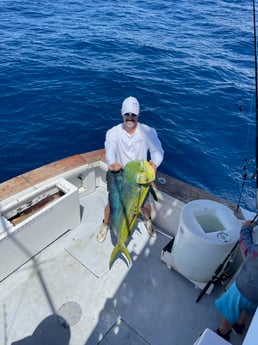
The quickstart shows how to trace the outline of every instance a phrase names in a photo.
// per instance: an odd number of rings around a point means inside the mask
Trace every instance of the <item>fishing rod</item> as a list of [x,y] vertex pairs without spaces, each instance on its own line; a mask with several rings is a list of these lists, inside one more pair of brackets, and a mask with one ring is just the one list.
[[243,194],[245,183],[247,178],[247,174],[246,167],[247,159],[244,159],[243,169],[243,173],[242,175],[243,179],[241,187],[241,189],[238,202],[237,205],[236,211],[238,211],[240,206],[240,202]]
[[255,159],[249,160],[251,159],[244,158],[243,160],[243,164],[242,171],[243,169],[242,176],[242,182],[238,200],[236,208],[236,212],[237,211],[239,210],[241,201],[244,191],[245,184],[247,180],[254,180],[256,177],[256,168],[254,168],[254,164]]
[[229,253],[224,260],[217,268],[214,273],[212,277],[204,287],[201,291],[196,300],[196,303],[198,303],[207,291],[211,285],[212,284],[214,284],[219,281],[221,283],[228,278],[228,274],[225,271],[227,264],[232,255],[235,251],[239,243],[239,241],[237,241]]
[[[216,282],[220,282],[223,286],[223,282],[230,277],[230,276],[226,270],[226,269],[231,258],[239,244],[239,240],[238,240],[233,247],[222,263],[218,266],[214,273],[212,277],[204,287],[201,291],[196,300],[196,303],[198,303],[207,291],[211,285],[211,284],[215,284]],[[256,220],[258,216],[257,212],[255,216],[251,221],[252,225]]]

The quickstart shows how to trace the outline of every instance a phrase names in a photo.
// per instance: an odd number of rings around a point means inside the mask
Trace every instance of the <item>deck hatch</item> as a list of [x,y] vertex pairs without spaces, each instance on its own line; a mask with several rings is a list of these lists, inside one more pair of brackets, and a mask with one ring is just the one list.
[[[5,262],[6,264],[0,266],[0,281],[26,262],[43,249],[69,230],[74,228],[80,224],[80,211],[79,192],[77,187],[64,179],[60,179],[39,187],[37,189],[25,191],[22,197],[14,202],[7,202],[6,207],[2,209],[0,221],[0,262]],[[12,253],[11,257],[8,253]],[[7,256],[10,259],[6,260]]]

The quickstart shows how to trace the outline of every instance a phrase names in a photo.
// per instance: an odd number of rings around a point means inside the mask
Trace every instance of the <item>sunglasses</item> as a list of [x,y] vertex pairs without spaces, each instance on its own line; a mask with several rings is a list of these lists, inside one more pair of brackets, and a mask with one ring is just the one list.
[[133,117],[138,117],[138,115],[133,113],[126,113],[122,115],[126,117],[132,116]]

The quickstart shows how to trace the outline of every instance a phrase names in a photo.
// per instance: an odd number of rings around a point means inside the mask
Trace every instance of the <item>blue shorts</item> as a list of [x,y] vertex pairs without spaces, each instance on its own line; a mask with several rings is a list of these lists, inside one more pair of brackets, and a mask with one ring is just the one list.
[[244,297],[240,292],[237,287],[235,281],[226,292],[215,301],[215,306],[224,317],[232,324],[236,323],[239,319],[242,311],[245,311],[248,315],[253,316],[257,308],[257,304]]

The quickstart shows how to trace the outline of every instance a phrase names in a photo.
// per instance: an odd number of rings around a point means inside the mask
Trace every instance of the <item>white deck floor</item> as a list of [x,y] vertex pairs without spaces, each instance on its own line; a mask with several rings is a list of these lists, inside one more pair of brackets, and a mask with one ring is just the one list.
[[[222,292],[222,288],[216,286],[211,295],[205,295],[199,303],[194,302],[201,291],[175,271],[169,271],[165,263],[160,260],[162,248],[169,242],[169,238],[161,233],[154,239],[149,237],[143,224],[139,222],[128,245],[133,262],[129,268],[122,256],[118,257],[110,271],[108,265],[115,239],[109,234],[105,242],[99,244],[95,238],[103,216],[103,211],[107,197],[104,189],[98,188],[96,192],[81,199],[82,221],[79,227],[68,232],[0,284],[1,307],[0,312],[0,345],[52,344],[59,345],[114,345],[119,344],[150,345],[192,345],[205,328],[216,329],[220,321],[220,316],[214,305],[215,298]],[[243,338],[232,333],[231,341],[232,345],[241,345]],[[69,325],[58,323],[53,313],[63,317]]]

